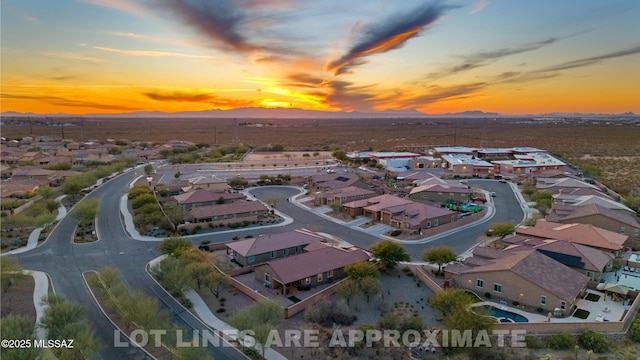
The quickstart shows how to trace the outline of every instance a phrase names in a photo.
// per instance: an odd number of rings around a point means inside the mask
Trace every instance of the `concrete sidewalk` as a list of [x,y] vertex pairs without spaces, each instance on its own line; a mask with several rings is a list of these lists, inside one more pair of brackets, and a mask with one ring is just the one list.
[[46,339],[46,333],[45,329],[39,326],[39,324],[48,306],[43,305],[42,299],[48,295],[49,287],[49,282],[48,275],[44,272],[28,270],[23,270],[23,273],[32,276],[35,283],[33,297],[33,301],[36,313],[36,323],[35,330],[36,338],[40,340],[42,339]]

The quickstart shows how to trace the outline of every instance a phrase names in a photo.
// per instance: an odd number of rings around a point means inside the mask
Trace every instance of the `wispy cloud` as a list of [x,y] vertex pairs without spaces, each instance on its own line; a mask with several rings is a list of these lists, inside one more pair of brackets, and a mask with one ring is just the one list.
[[145,17],[149,17],[150,15],[149,11],[137,1],[129,0],[79,0],[79,1],[90,4],[119,10],[124,12],[131,13],[136,15]]
[[397,15],[379,23],[373,23],[357,29],[357,35],[359,38],[344,55],[337,59],[330,62],[327,66],[327,70],[332,71],[337,75],[347,72],[351,68],[364,63],[363,58],[374,54],[383,53],[402,47],[408,40],[420,34],[422,30],[440,18],[446,10],[454,8],[436,3],[434,4],[425,4],[404,14]]
[[89,101],[85,101],[56,96],[43,95],[26,95],[2,93],[0,96],[2,98],[13,99],[32,100],[46,102],[55,105],[65,107],[79,107],[106,110],[127,111],[140,110],[138,109],[121,105],[108,104]]
[[364,85],[356,85],[352,82],[339,80],[324,81],[323,86],[329,89],[329,93],[326,97],[326,102],[330,107],[346,111],[363,111],[372,109],[374,97],[372,91],[376,84]]
[[420,107],[447,100],[462,99],[476,94],[488,85],[484,82],[471,83],[446,86],[432,86],[428,88],[423,92],[419,93],[412,92],[411,90],[400,90],[385,96],[381,96],[376,99],[379,105],[385,105],[390,108],[394,108],[404,109]]
[[214,57],[205,55],[197,55],[187,54],[175,52],[159,51],[145,50],[130,50],[120,49],[98,46],[93,46],[93,48],[99,50],[107,52],[116,53],[125,55],[147,57],[175,57],[179,58],[202,59],[215,59]]
[[489,1],[487,0],[476,0],[473,5],[472,9],[469,11],[469,15],[471,15],[479,12],[489,5]]
[[640,45],[635,47],[634,47],[601,55],[585,58],[571,61],[552,66],[538,70],[537,72],[549,72],[565,70],[587,66],[595,64],[607,60],[631,55],[640,54]]
[[164,0],[161,5],[172,14],[176,16],[186,25],[205,35],[217,45],[227,49],[243,53],[249,52],[262,49],[262,47],[253,43],[241,32],[242,26],[247,20],[246,14],[244,10],[241,6],[241,2],[226,0],[218,0],[214,1],[200,0],[189,1],[183,0]]
[[526,82],[556,77],[561,75],[562,71],[589,66],[611,59],[628,56],[640,54],[640,45],[632,48],[617,51],[595,56],[570,61],[522,73],[518,72],[509,72],[503,73],[494,77],[494,81],[507,83]]
[[104,62],[104,59],[97,58],[85,55],[80,53],[66,52],[43,52],[42,55],[50,57],[54,57],[69,60],[76,60],[97,63]]
[[141,94],[150,99],[161,102],[181,102],[204,103],[209,104],[214,107],[221,108],[230,108],[256,106],[256,101],[249,99],[233,99],[220,97],[212,93],[202,93],[183,91],[160,92],[154,91],[148,91]]

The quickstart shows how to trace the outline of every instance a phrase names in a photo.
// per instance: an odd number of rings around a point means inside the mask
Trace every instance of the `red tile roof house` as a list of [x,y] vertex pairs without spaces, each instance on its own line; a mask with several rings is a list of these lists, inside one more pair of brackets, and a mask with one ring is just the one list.
[[326,191],[338,189],[350,186],[359,181],[358,175],[351,173],[345,173],[343,174],[337,173],[335,174],[331,174],[315,175],[308,178],[307,179],[309,185],[309,189],[312,190],[324,192]]
[[202,176],[190,179],[188,179],[193,189],[202,189],[217,190],[221,191],[229,188],[227,181],[219,178],[214,175],[212,176]]
[[535,237],[543,239],[552,239],[569,241],[612,253],[616,257],[620,257],[623,247],[629,236],[620,234],[596,227],[592,225],[576,223],[568,224],[555,223],[542,220],[537,220],[535,227],[520,227],[515,230],[516,234]]
[[393,195],[385,194],[366,199],[353,201],[342,205],[350,216],[358,216],[363,215],[375,221],[382,221],[382,210],[395,206],[413,203],[413,201],[395,196]]
[[246,197],[243,194],[237,193],[231,193],[223,191],[211,191],[203,189],[195,189],[195,190],[174,196],[173,197],[182,209],[187,210],[196,207],[218,205],[233,203]]
[[571,314],[581,296],[585,291],[589,278],[585,275],[566,266],[535,250],[527,250],[511,253],[493,249],[496,255],[487,254],[474,260],[475,255],[461,263],[449,264],[445,269],[446,284],[469,290],[483,297],[490,297],[495,303],[504,300],[511,304],[515,303],[535,309],[541,309],[543,314],[559,311],[564,316]]
[[382,219],[381,222],[412,234],[421,234],[421,229],[427,229],[455,221],[459,215],[455,212],[448,209],[428,205],[420,203],[409,203],[385,208],[381,212]]
[[547,256],[586,275],[593,281],[600,281],[603,273],[612,270],[614,257],[611,253],[600,250],[579,244],[561,240],[545,240],[540,243],[532,243],[527,241],[523,241],[507,246],[504,250],[508,252],[520,251],[523,249],[535,249]]
[[465,203],[469,201],[472,193],[470,189],[465,186],[456,186],[440,184],[430,184],[428,185],[423,185],[415,187],[409,192],[409,198],[419,201],[427,201],[439,203],[440,202],[445,202],[451,200],[462,203]]
[[635,240],[640,240],[640,222],[637,216],[633,216],[623,212],[615,211],[597,204],[589,204],[582,206],[569,206],[567,211],[563,213],[555,213],[547,216],[547,221],[551,221],[561,223],[577,223],[590,224],[600,228],[626,235]]
[[233,259],[239,264],[243,266],[253,265],[279,258],[302,253],[305,246],[315,242],[319,242],[327,239],[316,234],[300,229],[283,233],[267,235],[263,235],[253,238],[230,242],[226,244],[227,254],[231,254]]
[[247,221],[251,223],[259,222],[269,214],[268,208],[260,202],[256,201],[237,201],[233,203],[207,206],[195,207],[190,209],[189,213],[195,223],[210,223],[213,225],[223,225],[235,223],[241,223]]
[[355,186],[350,186],[342,188],[328,191],[318,194],[315,200],[318,205],[336,204],[340,206],[345,203],[369,198],[379,195],[375,192],[367,189],[360,188]]
[[255,268],[255,279],[274,289],[280,294],[286,295],[291,293],[294,289],[303,290],[329,283],[347,277],[343,267],[362,261],[366,261],[370,259],[369,255],[361,249],[347,250],[320,243],[316,243],[307,246],[304,253],[267,262]]

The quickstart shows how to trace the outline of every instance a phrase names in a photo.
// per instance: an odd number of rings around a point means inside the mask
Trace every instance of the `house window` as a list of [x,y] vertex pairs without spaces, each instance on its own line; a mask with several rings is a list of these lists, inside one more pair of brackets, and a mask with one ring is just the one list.
[[305,284],[311,284],[311,279],[312,278],[309,277],[305,278]]
[[545,295],[541,295],[540,304],[542,305],[546,305],[547,301],[547,297]]
[[327,277],[329,278],[333,278],[333,270],[331,270],[327,272]]
[[634,236],[636,237],[640,237],[640,229],[634,229]]
[[284,256],[288,256],[289,254],[289,249],[287,248],[283,250],[283,254]]
[[502,293],[502,284],[494,283],[493,291],[497,293]]
[[301,251],[301,246],[297,246],[296,249],[296,253],[300,253]]
[[273,259],[277,257],[277,251],[272,251],[271,254],[271,258]]
[[271,277],[269,273],[265,273],[265,283],[266,283],[270,284],[271,282]]
[[255,261],[255,257],[253,256],[249,256],[248,258],[248,262],[251,263],[253,263]]
[[586,274],[592,281],[594,278],[594,273],[591,271],[587,271]]
[[426,226],[428,228],[432,227],[431,226],[431,221],[427,221]]
[[439,220],[437,219],[433,221],[433,225],[436,226],[440,225],[439,224]]
[[481,279],[477,279],[476,284],[477,287],[479,288],[483,288],[484,284],[484,281]]
[[620,233],[623,234],[625,234],[626,229],[623,225],[620,229]]
[[323,273],[319,273],[317,276],[317,282],[322,282],[323,280]]
[[566,303],[565,301],[561,301],[560,304],[560,308],[561,310],[565,310],[566,308]]

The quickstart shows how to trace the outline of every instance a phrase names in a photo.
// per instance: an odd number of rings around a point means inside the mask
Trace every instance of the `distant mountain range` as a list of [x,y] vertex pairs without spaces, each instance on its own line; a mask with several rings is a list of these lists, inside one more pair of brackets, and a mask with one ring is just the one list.
[[631,112],[616,114],[572,113],[554,113],[515,115],[478,111],[467,111],[455,113],[435,114],[427,114],[414,109],[404,110],[388,110],[376,112],[348,112],[340,111],[336,112],[300,109],[296,108],[263,108],[250,107],[227,110],[214,110],[192,111],[170,113],[157,111],[142,111],[114,114],[94,114],[72,115],[62,113],[48,114],[23,113],[11,111],[1,113],[0,116],[5,117],[66,117],[71,116],[101,118],[157,118],[161,117],[170,118],[178,117],[183,118],[309,118],[428,118],[432,117],[477,118],[520,117],[532,117],[573,118],[580,117],[597,118],[608,117],[626,118],[639,116]]

